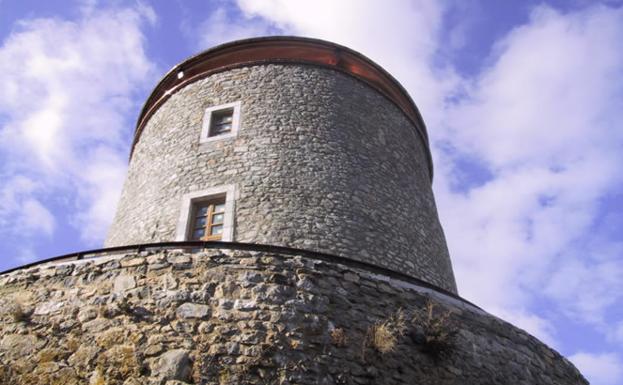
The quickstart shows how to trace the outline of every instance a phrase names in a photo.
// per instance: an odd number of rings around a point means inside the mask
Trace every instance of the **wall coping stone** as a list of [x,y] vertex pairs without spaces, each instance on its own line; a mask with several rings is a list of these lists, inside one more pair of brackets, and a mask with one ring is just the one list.
[[362,261],[330,254],[290,247],[251,243],[216,241],[185,241],[181,242],[169,242],[153,243],[97,249],[63,255],[42,260],[13,268],[0,272],[0,279],[12,274],[29,269],[45,268],[50,266],[81,265],[93,261],[97,264],[103,264],[111,261],[115,261],[127,256],[132,251],[141,256],[146,257],[155,251],[172,250],[211,250],[215,249],[266,252],[302,257],[307,259],[340,264],[346,266],[363,270],[376,279],[388,282],[397,282],[410,288],[418,288],[437,295],[450,299],[457,304],[463,304],[482,311],[478,306],[454,293],[422,280],[403,273]]

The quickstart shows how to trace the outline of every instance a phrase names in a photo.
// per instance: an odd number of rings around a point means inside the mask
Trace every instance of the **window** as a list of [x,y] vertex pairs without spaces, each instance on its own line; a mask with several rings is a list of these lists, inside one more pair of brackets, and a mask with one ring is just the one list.
[[209,137],[215,136],[231,132],[233,120],[233,109],[227,109],[212,113],[211,121],[209,129],[208,136]]
[[223,231],[225,211],[225,197],[224,197],[213,200],[196,203],[193,208],[192,223],[189,239],[192,240],[221,240]]
[[211,188],[206,190],[197,191],[189,193],[183,196],[176,233],[176,241],[195,240],[202,240],[209,241],[214,240],[229,241],[233,241],[235,185],[226,185]]
[[207,108],[204,115],[203,126],[200,142],[202,143],[230,138],[237,136],[240,118],[240,102],[231,103]]

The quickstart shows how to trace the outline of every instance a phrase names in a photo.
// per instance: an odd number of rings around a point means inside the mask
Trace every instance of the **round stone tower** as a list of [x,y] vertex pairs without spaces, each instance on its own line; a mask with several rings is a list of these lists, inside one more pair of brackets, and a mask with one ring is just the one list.
[[[432,167],[426,128],[415,105],[400,84],[383,69],[359,53],[329,42],[291,37],[273,37],[239,41],[219,46],[186,60],[171,70],[157,86],[145,105],[138,121],[126,183],[106,244],[112,246],[181,240],[219,240],[284,246],[338,255],[402,272],[454,293],[456,286],[442,229],[439,222],[431,187]],[[208,215],[197,220],[198,210],[205,210],[211,201],[224,204],[213,228]]]
[[588,385],[568,360],[524,331],[489,314],[459,296],[431,190],[432,167],[425,127],[413,102],[395,79],[364,56],[330,42],[290,37],[275,37],[240,41],[220,46],[185,61],[167,74],[152,93],[140,114],[125,187],[105,248],[52,258],[0,273],[0,384],[219,385],[341,385],[482,384]]

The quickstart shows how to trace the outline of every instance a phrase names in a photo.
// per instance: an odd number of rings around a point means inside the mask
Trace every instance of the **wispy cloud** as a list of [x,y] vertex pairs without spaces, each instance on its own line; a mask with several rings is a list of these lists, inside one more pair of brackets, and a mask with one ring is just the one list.
[[[245,14],[234,14],[235,11],[223,6],[216,9],[192,34],[194,36],[200,36],[196,43],[197,49],[202,50],[230,41],[259,36],[264,36],[277,34],[280,30],[274,26],[269,24],[265,21],[251,15]],[[235,23],[230,22],[232,19],[240,19]]]
[[[58,19],[29,19],[18,22],[13,31],[0,45],[0,131],[0,157],[3,161],[1,173],[5,181],[0,188],[0,195],[12,197],[0,210],[0,224],[16,222],[25,228],[39,228],[46,234],[53,233],[55,220],[48,206],[61,195],[66,201],[67,217],[72,218],[86,242],[100,243],[111,219],[126,167],[127,144],[132,123],[127,114],[137,103],[135,97],[138,91],[153,81],[154,67],[145,54],[143,27],[154,20],[155,14],[147,7],[99,9],[95,13],[93,4],[85,3],[80,20],[73,21]],[[7,232],[7,226],[0,226],[0,231]]]
[[0,232],[10,234],[13,236],[19,235],[34,236],[50,236],[53,232],[56,224],[53,215],[38,200],[33,197],[37,191],[42,189],[41,185],[30,179],[23,176],[14,176],[6,179],[4,185],[0,190]]
[[[560,306],[586,320],[582,313],[602,318],[606,310],[620,299],[606,293],[620,291],[620,269],[611,269],[621,262],[621,253],[600,261],[592,257],[599,250],[588,250],[587,245],[595,246],[594,222],[600,214],[602,198],[621,188],[622,181],[618,167],[623,161],[620,151],[623,140],[617,115],[623,105],[623,54],[611,48],[623,37],[623,11],[597,7],[563,15],[547,7],[538,7],[533,12],[529,23],[517,28],[499,42],[491,58],[492,65],[474,79],[465,79],[465,93],[458,103],[446,106],[447,121],[433,135],[439,144],[439,164],[443,171],[437,181],[439,204],[463,295],[474,299],[487,308],[529,309],[532,299],[541,295],[542,288]],[[466,190],[457,185],[456,178],[461,172],[460,159],[476,159],[479,166],[486,168],[488,177],[481,183]]]
[[592,385],[619,385],[623,379],[623,362],[619,356],[615,353],[593,354],[581,352],[568,357],[586,377],[590,378]]

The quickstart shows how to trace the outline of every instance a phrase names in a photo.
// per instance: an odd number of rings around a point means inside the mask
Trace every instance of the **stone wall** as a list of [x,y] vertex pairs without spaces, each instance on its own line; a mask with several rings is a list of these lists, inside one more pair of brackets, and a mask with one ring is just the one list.
[[0,384],[122,384],[126,385],[151,384],[181,385],[186,384],[460,384],[569,385],[587,383],[569,362],[528,334],[455,297],[347,265],[308,257],[260,252],[212,250],[191,254],[170,251],[111,257],[26,269],[0,276]]
[[[444,236],[439,221],[432,192],[424,144],[416,135],[414,126],[394,104],[372,88],[350,76],[334,70],[315,66],[288,64],[269,64],[235,69],[215,74],[188,85],[171,96],[148,121],[132,156],[124,189],[106,245],[113,246],[174,240],[184,194],[220,186],[236,185],[234,241],[273,244],[336,254],[373,263],[407,273],[448,290],[457,292]],[[199,144],[203,115],[207,107],[241,101],[241,126],[237,138]]]

